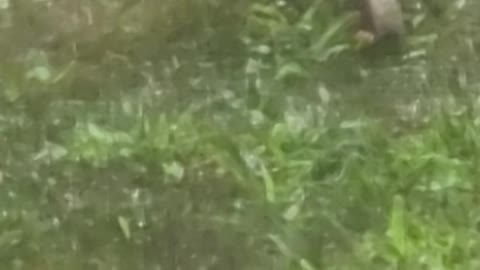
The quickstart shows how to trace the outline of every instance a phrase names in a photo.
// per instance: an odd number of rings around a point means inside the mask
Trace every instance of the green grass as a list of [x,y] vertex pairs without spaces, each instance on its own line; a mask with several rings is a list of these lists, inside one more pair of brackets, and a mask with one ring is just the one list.
[[[67,37],[80,46],[72,51],[70,42],[59,48],[31,49],[20,45],[1,67],[0,152],[0,260],[6,269],[31,270],[137,269],[144,270],[290,270],[427,269],[463,270],[479,268],[480,219],[479,198],[480,124],[478,106],[478,37],[473,34],[478,15],[438,6],[436,11],[458,14],[458,22],[431,18],[426,6],[410,11],[411,33],[403,55],[384,56],[374,49],[359,51],[352,50],[348,30],[354,16],[325,1],[305,1],[294,6],[266,4],[244,0],[235,11],[215,1],[197,9],[197,4],[189,1],[168,3],[159,18],[151,1],[128,2],[125,14],[104,23],[110,34],[94,31],[84,44],[81,25]],[[5,50],[24,41],[17,28],[34,26],[19,20],[1,30],[10,35]],[[47,4],[41,2],[2,12],[36,17],[41,21],[47,16],[34,11]],[[82,9],[82,14],[93,10],[115,15],[115,4]],[[50,40],[52,30],[48,25],[39,24],[36,32]],[[448,25],[448,31],[437,35],[428,31]],[[131,24],[138,30],[127,33],[120,28]],[[145,20],[137,20],[140,11]]]
[[57,141],[46,144],[36,154],[15,146],[29,143],[12,131],[33,132],[28,126],[13,122],[5,126],[2,133],[11,133],[13,143],[2,146],[6,154],[2,172],[4,218],[1,223],[2,260],[13,268],[26,269],[42,264],[47,269],[84,269],[88,267],[119,267],[123,269],[153,269],[160,265],[166,269],[302,269],[472,269],[480,263],[475,256],[478,244],[477,176],[480,128],[471,115],[432,111],[428,122],[421,128],[397,134],[382,122],[371,118],[349,118],[323,110],[325,105],[312,105],[301,108],[285,107],[283,115],[273,118],[249,107],[228,107],[232,101],[223,101],[227,107],[220,113],[211,113],[212,107],[175,113],[152,113],[143,107],[144,115],[124,108],[142,106],[130,100],[110,107],[111,115],[77,114],[76,125],[60,131]]

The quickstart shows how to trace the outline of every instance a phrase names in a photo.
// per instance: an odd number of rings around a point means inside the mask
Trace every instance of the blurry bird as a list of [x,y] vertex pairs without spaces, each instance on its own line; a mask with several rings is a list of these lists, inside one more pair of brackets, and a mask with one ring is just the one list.
[[357,48],[365,48],[377,43],[382,40],[394,40],[396,43],[405,34],[405,28],[402,11],[398,0],[355,0],[359,1],[360,19],[359,29],[354,36]]

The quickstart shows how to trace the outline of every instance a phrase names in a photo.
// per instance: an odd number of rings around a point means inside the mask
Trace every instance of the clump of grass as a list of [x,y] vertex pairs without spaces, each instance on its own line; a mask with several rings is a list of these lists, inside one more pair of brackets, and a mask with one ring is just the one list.
[[[475,205],[477,134],[480,130],[468,114],[438,114],[420,130],[399,136],[388,131],[382,123],[370,118],[349,119],[311,107],[286,109],[282,117],[271,118],[256,110],[240,114],[238,108],[224,111],[223,116],[213,119],[204,114],[183,113],[140,116],[119,108],[115,116],[124,119],[138,119],[126,125],[116,125],[115,121],[79,124],[64,136],[65,140],[54,147],[50,146],[36,162],[38,185],[43,190],[41,194],[12,197],[10,201],[24,200],[22,209],[9,208],[10,220],[22,233],[5,234],[23,251],[34,240],[45,244],[43,249],[30,248],[31,256],[45,256],[49,264],[57,265],[55,257],[77,258],[70,245],[74,244],[83,252],[96,249],[93,261],[115,265],[124,264],[164,265],[182,267],[197,265],[219,269],[228,265],[234,269],[275,265],[276,269],[347,269],[370,268],[395,269],[399,267],[472,267],[477,263],[472,255],[478,235]],[[127,253],[141,247],[145,252],[129,258],[115,257],[116,262],[106,262],[107,255]],[[38,207],[25,202],[34,200],[45,207],[38,216]],[[26,194],[17,186],[12,185],[10,192]],[[93,229],[79,230],[80,223]],[[232,116],[239,122],[224,122]],[[75,235],[74,239],[66,240],[67,233]],[[29,233],[37,238],[26,238],[23,233]],[[23,217],[12,215],[23,211]],[[109,237],[96,237],[97,232]]]

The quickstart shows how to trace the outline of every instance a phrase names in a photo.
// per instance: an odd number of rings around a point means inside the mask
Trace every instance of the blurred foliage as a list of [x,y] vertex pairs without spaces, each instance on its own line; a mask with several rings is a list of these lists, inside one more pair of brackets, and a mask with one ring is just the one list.
[[353,1],[302,0],[292,1],[243,0],[232,2],[216,0],[122,0],[73,1],[63,0],[1,0],[0,5],[0,151],[3,155],[0,165],[0,259],[8,269],[254,269],[306,270],[326,269],[478,269],[480,262],[476,255],[480,243],[478,197],[479,156],[480,146],[478,52],[480,48],[480,4],[473,0],[402,0],[408,31],[393,54],[383,42],[366,48],[356,46],[354,36],[359,16]]

